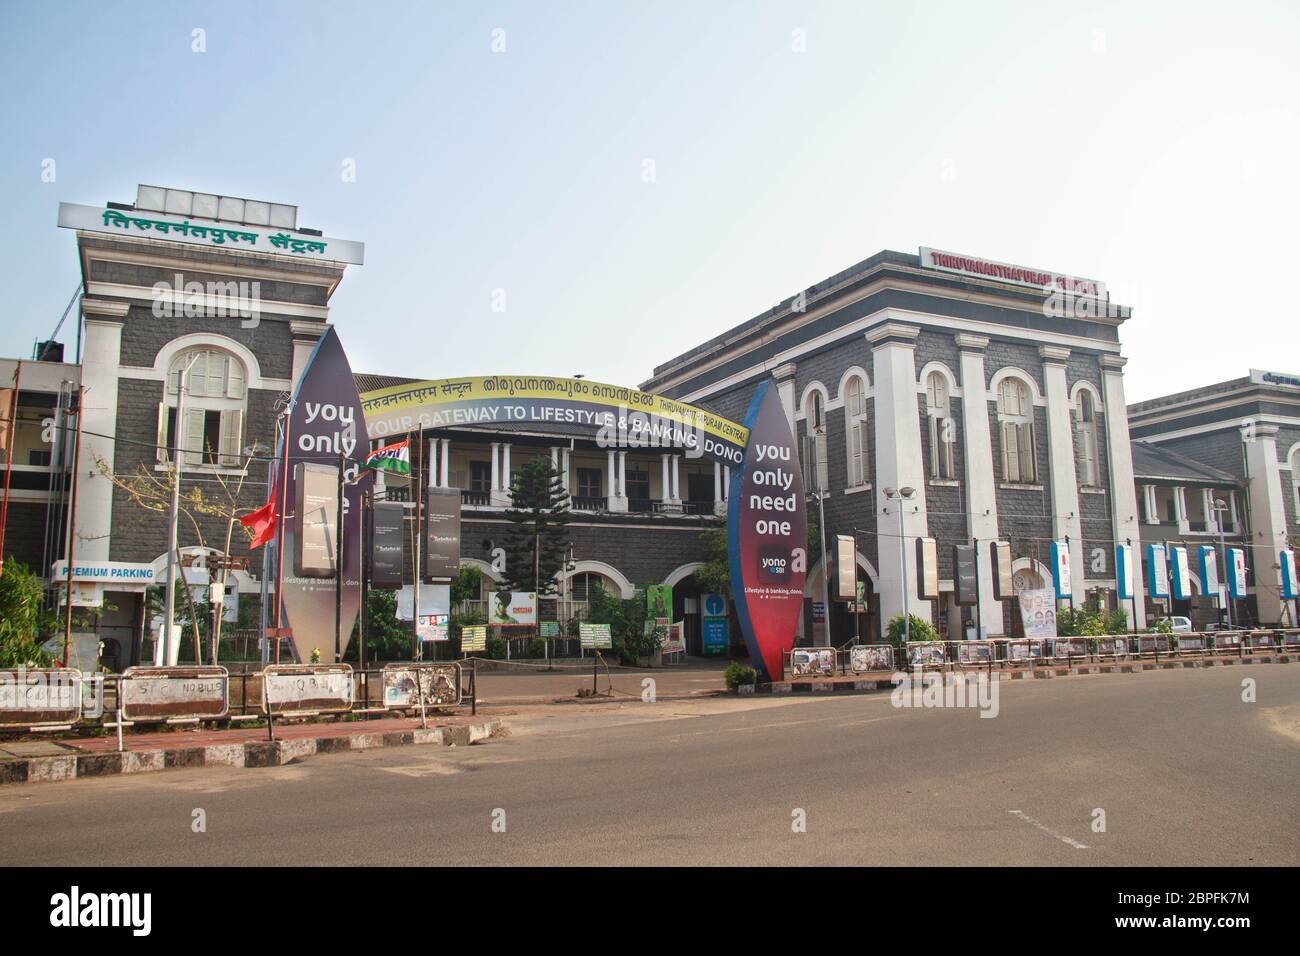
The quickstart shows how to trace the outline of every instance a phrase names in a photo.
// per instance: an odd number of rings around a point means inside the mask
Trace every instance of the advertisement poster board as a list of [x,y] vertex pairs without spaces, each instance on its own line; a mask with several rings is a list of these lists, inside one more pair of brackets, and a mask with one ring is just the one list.
[[875,645],[855,645],[850,648],[850,656],[849,667],[855,673],[863,673],[871,671],[892,671],[894,666],[893,661],[893,646],[886,644]]
[[482,653],[486,651],[487,633],[488,629],[486,625],[463,626],[461,633],[461,653]]
[[420,615],[417,625],[417,634],[420,641],[437,642],[449,640],[449,615],[440,613]]
[[729,630],[726,599],[721,594],[706,594],[701,598],[702,616],[702,651],[705,656],[717,656],[727,654],[729,646]]
[[612,649],[612,637],[609,624],[596,624],[580,623],[579,627],[580,645],[583,650]]
[[312,578],[333,578],[335,574],[335,561],[339,484],[339,471],[337,467],[301,461],[294,468],[296,483],[294,530],[298,546],[295,555],[294,567],[297,576]]
[[455,488],[434,487],[426,489],[425,526],[425,582],[453,580],[458,574],[461,552],[461,491]]
[[913,667],[942,666],[947,662],[947,656],[946,645],[942,642],[912,642],[907,645],[907,652],[908,664]]
[[819,647],[817,648],[795,648],[791,653],[791,674],[795,676],[803,676],[820,674],[825,675],[833,674],[835,669],[835,648]]
[[371,587],[378,589],[394,589],[402,586],[406,569],[404,558],[405,508],[402,502],[376,501],[370,510],[371,526],[370,555]]
[[1025,589],[1017,593],[1023,629],[1027,638],[1054,638],[1056,634],[1056,593],[1053,588]]
[[1055,592],[1057,600],[1066,600],[1072,596],[1072,573],[1068,543],[1064,541],[1052,541],[1050,551],[1051,568]]
[[488,603],[489,613],[489,624],[501,626],[531,626],[537,623],[537,596],[535,592],[495,591]]
[[671,620],[673,606],[672,587],[668,585],[657,585],[648,585],[646,589],[647,609],[648,617],[653,620]]
[[1165,546],[1161,544],[1150,544],[1147,550],[1148,578],[1148,585],[1151,599],[1167,599],[1170,595],[1168,556]]

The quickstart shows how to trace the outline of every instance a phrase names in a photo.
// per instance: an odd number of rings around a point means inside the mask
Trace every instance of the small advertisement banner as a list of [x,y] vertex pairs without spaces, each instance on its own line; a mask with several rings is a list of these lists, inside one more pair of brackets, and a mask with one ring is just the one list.
[[648,585],[646,591],[648,616],[652,619],[671,619],[673,606],[672,587],[668,585]]
[[976,548],[971,545],[954,545],[952,550],[953,556],[953,573],[957,604],[964,606],[975,605],[978,601],[978,573]]
[[1132,600],[1134,596],[1133,549],[1130,544],[1117,544],[1115,548],[1115,556],[1117,594],[1118,598],[1125,601]]
[[836,656],[835,649],[831,647],[817,647],[815,648],[796,648],[791,651],[790,663],[791,675],[796,676],[802,676],[834,673]]
[[1127,656],[1129,646],[1127,638],[1119,637],[1105,637],[1097,639],[1098,654],[1113,657],[1120,657]]
[[1050,560],[1054,587],[1057,600],[1066,600],[1072,596],[1072,581],[1069,548],[1066,541],[1052,541],[1050,549]]
[[1214,599],[1217,606],[1220,596],[1220,581],[1218,565],[1218,557],[1213,546],[1202,545],[1198,547],[1198,564],[1202,596]]
[[579,627],[580,645],[582,649],[589,650],[608,649],[612,648],[612,638],[609,624],[596,624],[580,623]]
[[31,669],[19,668],[0,671],[0,725],[25,725],[47,723],[71,723],[80,719],[82,708],[82,673],[75,669]]
[[449,615],[438,613],[426,615],[421,615],[417,622],[417,634],[420,641],[435,642],[449,641]]
[[487,625],[462,626],[461,635],[461,652],[466,653],[481,653],[486,651],[487,633]]
[[1232,599],[1244,599],[1247,595],[1247,574],[1245,552],[1243,548],[1228,548],[1227,553],[1227,565],[1229,592]]
[[662,653],[667,654],[684,653],[686,649],[685,645],[684,628],[682,621],[667,625],[661,647]]
[[836,534],[835,550],[836,556],[836,599],[846,601],[854,601],[856,593],[856,543],[853,536]]
[[272,714],[307,711],[322,712],[348,711],[352,705],[354,689],[351,666],[346,664],[321,664],[317,665],[268,665],[263,672],[263,711]]
[[294,569],[297,577],[330,578],[336,575],[335,560],[340,480],[338,467],[311,462],[300,462],[294,466],[296,492],[294,521],[293,525],[297,549],[294,555]]
[[543,638],[558,638],[560,635],[559,621],[544,621],[539,624],[539,636]]
[[120,685],[122,717],[127,720],[139,721],[196,718],[213,719],[223,717],[228,710],[228,672],[224,666],[178,666],[174,667],[130,667],[122,674]]
[[1088,643],[1086,638],[1073,637],[1071,638],[1058,638],[1053,641],[1053,657],[1086,657],[1088,653]]
[[849,667],[855,673],[863,673],[871,671],[892,671],[894,667],[893,660],[893,646],[888,644],[877,644],[873,645],[855,645],[850,648]]
[[1173,598],[1179,600],[1189,600],[1191,596],[1189,560],[1186,547],[1174,545],[1169,548],[1171,576],[1171,593]]
[[1040,658],[1044,656],[1044,642],[1040,639],[1019,639],[1008,642],[1008,659],[1012,661],[1024,661],[1033,658]]
[[501,626],[533,626],[537,620],[537,596],[535,592],[495,591],[489,603],[489,624]]
[[1056,593],[1053,588],[1020,590],[1017,594],[1023,629],[1027,638],[1055,638],[1057,633],[1056,622]]
[[962,664],[987,664],[993,660],[993,649],[991,641],[962,641],[957,644],[957,663]]
[[384,707],[398,709],[409,709],[421,707],[421,698],[424,706],[439,706],[460,704],[460,664],[454,663],[401,663],[385,665],[383,669]]
[[1283,599],[1296,599],[1300,594],[1300,584],[1297,580],[1297,571],[1294,551],[1285,549],[1279,552],[1280,564],[1279,576],[1281,592]]
[[1149,544],[1147,550],[1148,588],[1150,596],[1155,599],[1167,599],[1170,595],[1170,589],[1168,557],[1164,544]]
[[942,642],[912,642],[907,645],[907,657],[909,666],[915,667],[936,666],[943,666],[947,660],[946,645]]
[[703,614],[702,625],[702,651],[705,656],[725,655],[728,651],[729,643],[729,630],[726,599],[721,594],[706,594],[701,597],[701,606]]

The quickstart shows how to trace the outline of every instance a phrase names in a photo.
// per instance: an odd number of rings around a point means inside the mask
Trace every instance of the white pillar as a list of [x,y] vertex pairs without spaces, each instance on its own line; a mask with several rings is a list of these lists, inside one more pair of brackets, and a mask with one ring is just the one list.
[[[376,498],[382,498],[386,490],[386,482],[385,480],[386,470],[381,468],[373,469],[373,480],[372,491]],[[367,447],[369,451],[374,451],[376,447],[380,444],[378,441],[371,441],[367,440]]]
[[1156,487],[1150,483],[1144,486],[1144,497],[1146,513],[1146,521],[1150,524],[1159,524],[1160,520],[1158,508],[1158,501],[1156,493]]
[[731,478],[729,466],[725,465],[723,467],[723,495],[724,501],[729,499],[729,490]]
[[620,451],[618,459],[618,496],[626,500],[627,496],[626,483],[626,451]]
[[1073,603],[1077,606],[1082,603],[1086,575],[1071,412],[1066,374],[1066,361],[1070,353],[1068,349],[1051,346],[1040,346],[1047,405],[1047,413],[1053,535],[1058,539],[1068,538],[1075,593]]
[[493,441],[490,445],[491,453],[490,478],[490,490],[494,492],[498,491],[500,487],[499,464],[499,443]]
[[[1218,533],[1218,528],[1217,515],[1214,509],[1214,493],[1212,488],[1201,488],[1202,502],[1202,510],[1205,516],[1206,522],[1206,531],[1212,533]],[[1226,574],[1224,578],[1226,581]]]
[[677,503],[681,503],[680,482],[680,455],[673,454],[671,458],[672,500]]
[[[81,424],[80,452],[77,497],[74,555],[78,564],[101,563],[109,560],[113,520],[113,483],[99,472],[96,462],[99,458],[113,467],[115,444],[111,436],[116,434],[121,337],[124,318],[128,310],[128,304],[84,299],[85,331],[81,383],[85,388]],[[102,600],[103,585],[88,585],[78,587],[84,598],[92,589]],[[177,422],[177,436],[184,426]],[[178,579],[183,581],[183,572],[178,570]]]
[[670,502],[672,498],[670,478],[669,461],[670,455],[666,453],[661,455],[662,470],[661,481],[661,502],[666,505]]
[[1239,534],[1241,533],[1238,517],[1237,495],[1235,491],[1230,491],[1227,495],[1227,503],[1229,507],[1229,518],[1233,532]]
[[439,456],[440,472],[440,485],[443,487],[449,487],[450,438],[440,438],[441,451]]
[[1242,439],[1245,451],[1251,524],[1251,559],[1257,582],[1256,595],[1260,623],[1273,623],[1281,620],[1279,552],[1288,545],[1287,524],[1276,441],[1279,426],[1251,421],[1242,428]]
[[793,434],[799,434],[795,426],[796,404],[796,384],[795,377],[797,365],[789,361],[773,370],[773,377],[777,384],[778,396],[784,409]]
[[713,510],[715,515],[724,515],[727,507],[723,496],[722,473],[722,466],[720,462],[714,461],[713,466],[714,488],[714,497]]
[[962,391],[962,426],[964,473],[967,492],[967,535],[978,542],[978,559],[980,596],[979,621],[989,637],[1002,636],[1005,631],[1003,604],[994,598],[992,564],[989,543],[999,538],[999,526],[995,470],[993,457],[984,356],[989,341],[987,337],[961,333],[955,336],[960,354],[960,383]]
[[561,448],[561,461],[562,483],[566,495],[571,495],[570,480],[570,449],[566,448]]
[[[917,600],[915,548],[915,537],[926,536],[928,527],[914,348],[919,328],[891,321],[867,331],[866,338],[873,350],[876,468],[875,496],[879,538],[878,569],[882,630],[892,618],[904,611],[904,572],[906,576],[907,608],[912,615],[933,621],[930,602]],[[887,499],[883,489],[914,488],[913,497],[902,502],[904,539],[900,557],[898,499]]]
[[1135,623],[1138,628],[1145,627],[1145,602],[1142,597],[1143,589],[1140,583],[1141,556],[1140,522],[1139,518],[1122,372],[1126,359],[1118,356],[1102,356],[1104,420],[1109,468],[1112,532],[1116,544],[1129,543],[1133,546],[1135,578],[1135,589],[1139,595],[1134,609],[1132,601],[1126,607],[1126,615],[1136,615]]
[[606,468],[607,483],[606,494],[608,511],[617,511],[617,503],[618,491],[616,475],[616,454],[614,450],[608,448]]
[[1184,535],[1190,532],[1190,528],[1186,500],[1186,491],[1185,487],[1179,486],[1174,488],[1175,512],[1179,532]]
[[501,484],[502,490],[508,492],[512,484],[511,447],[511,443],[503,443],[502,448],[502,456],[503,454]]
[[[431,439],[428,443],[427,468],[427,487],[437,487],[437,440]],[[419,440],[423,442],[423,437]]]

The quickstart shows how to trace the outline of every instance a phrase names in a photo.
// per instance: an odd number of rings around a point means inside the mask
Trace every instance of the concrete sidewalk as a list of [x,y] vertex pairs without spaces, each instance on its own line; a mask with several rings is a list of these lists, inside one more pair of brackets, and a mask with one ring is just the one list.
[[198,729],[125,735],[121,753],[115,736],[70,739],[9,741],[0,743],[0,784],[51,781],[202,766],[257,767],[279,766],[320,753],[417,744],[468,745],[487,739],[505,727],[501,718],[439,715],[430,717],[423,729],[418,718],[396,718],[316,724],[276,724],[274,740],[268,740],[266,728]]

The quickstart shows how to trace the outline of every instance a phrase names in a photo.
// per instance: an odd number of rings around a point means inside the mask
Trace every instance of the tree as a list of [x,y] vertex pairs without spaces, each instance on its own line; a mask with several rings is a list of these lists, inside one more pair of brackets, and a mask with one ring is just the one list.
[[730,594],[730,579],[729,546],[726,526],[707,530],[701,534],[704,546],[704,566],[693,573],[696,582],[704,593],[717,593],[725,596]]
[[44,608],[44,588],[34,573],[19,560],[6,561],[5,572],[0,578],[0,667],[10,668],[22,666],[50,666],[53,656],[42,648],[40,638],[42,631],[50,628],[52,622],[49,614]]
[[570,517],[569,501],[561,475],[545,457],[539,455],[523,465],[513,478],[510,489],[512,505],[504,514],[510,524],[504,543],[506,555],[506,586],[513,590],[552,594],[556,589],[556,576],[562,568],[569,543],[567,527]]

